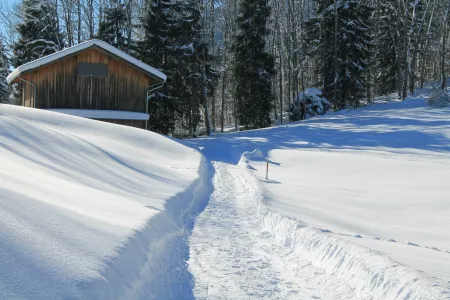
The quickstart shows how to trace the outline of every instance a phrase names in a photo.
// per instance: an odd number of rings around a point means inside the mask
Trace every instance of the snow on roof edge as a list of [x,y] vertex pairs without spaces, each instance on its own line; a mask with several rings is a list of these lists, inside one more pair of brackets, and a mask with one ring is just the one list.
[[36,68],[50,63],[66,56],[88,48],[95,45],[127,61],[139,68],[148,72],[166,82],[167,77],[164,73],[154,68],[135,58],[124,52],[101,40],[93,39],[65,49],[33,61],[20,66],[15,69],[7,76],[6,80],[9,85],[22,73]]

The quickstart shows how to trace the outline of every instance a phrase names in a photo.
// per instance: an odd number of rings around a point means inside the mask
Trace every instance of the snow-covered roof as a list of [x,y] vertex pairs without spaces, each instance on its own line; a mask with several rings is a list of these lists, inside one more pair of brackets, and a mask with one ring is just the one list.
[[76,109],[45,109],[48,111],[56,112],[65,114],[75,116],[92,119],[102,119],[125,120],[143,120],[145,121],[149,119],[149,115],[145,113],[134,112],[126,111],[100,110]]
[[166,81],[167,77],[165,74],[154,68],[133,57],[118,49],[103,41],[99,40],[93,39],[65,49],[60,51],[25,64],[15,69],[12,73],[8,75],[7,80],[8,84],[10,84],[23,73],[30,70],[34,69],[53,62],[67,56],[86,49],[91,47],[96,46],[105,50],[120,58],[125,60],[139,68],[159,78],[164,81]]

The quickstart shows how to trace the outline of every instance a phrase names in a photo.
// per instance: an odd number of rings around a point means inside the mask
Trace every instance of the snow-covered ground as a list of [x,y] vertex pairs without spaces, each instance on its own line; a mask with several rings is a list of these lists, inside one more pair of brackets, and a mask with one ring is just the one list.
[[[425,106],[425,96],[418,95],[403,102],[380,103],[357,110],[339,112],[301,122],[266,129],[224,134],[181,142],[142,130],[45,111],[0,104],[0,299],[344,299],[450,299],[450,108],[432,109]],[[266,180],[266,157],[269,161],[269,176]]]
[[[330,276],[330,285],[325,284],[316,297],[331,299],[340,298],[326,293],[333,288],[336,277],[352,288],[353,294],[339,293],[343,298],[382,299],[449,299],[450,275],[450,150],[450,109],[429,109],[425,103],[425,96],[417,95],[402,102],[375,105],[357,110],[340,112],[298,123],[267,129],[235,133],[188,141],[192,146],[199,147],[207,158],[215,162],[216,169],[215,190],[209,206],[199,218],[191,239],[192,255],[190,261],[190,269],[196,281],[196,296],[215,299],[217,294],[225,299],[227,289],[232,291],[233,295],[251,298],[263,297],[284,299],[289,296],[306,295],[305,291],[285,284],[303,276],[301,270],[294,276],[286,270],[294,264],[282,253],[296,253],[300,266],[307,262]],[[275,283],[271,285],[269,278],[252,265],[265,260],[260,254],[263,248],[273,254],[268,267]],[[222,170],[226,165],[239,166],[244,170],[239,181],[227,179]],[[257,192],[247,192],[244,187],[249,175],[255,179],[252,186]],[[264,157],[269,157],[269,180],[265,179],[266,163]],[[241,155],[246,151],[260,149],[260,155]],[[251,202],[254,209],[244,209],[239,206]],[[314,289],[314,283],[297,285]],[[268,232],[274,238],[268,242],[264,232]],[[255,284],[264,279],[259,289]],[[223,239],[227,231],[231,238]],[[304,276],[309,277],[307,267]]]
[[[378,105],[355,112],[338,114],[315,120],[287,130],[304,130],[296,140],[286,141],[285,145],[299,145],[267,151],[271,162],[269,180],[263,184],[273,199],[270,204],[273,210],[316,227],[332,231],[352,241],[389,254],[395,259],[450,283],[450,186],[447,181],[450,176],[450,109],[436,110],[426,108],[422,98],[410,99],[405,103]],[[257,178],[264,179],[266,164],[253,162]],[[395,245],[395,243],[405,244],[409,247]]]
[[330,276],[324,269],[316,267],[300,253],[293,252],[286,241],[278,241],[270,228],[261,227],[255,213],[258,189],[258,185],[251,180],[245,180],[248,174],[239,166],[223,163],[215,162],[214,192],[206,209],[198,218],[194,231],[190,239],[190,270],[195,277],[196,282],[194,292],[195,296],[199,299],[336,299],[356,299],[353,288],[335,276]]
[[191,216],[203,209],[205,197],[210,192],[204,182],[209,178],[207,164],[198,152],[169,139],[143,130],[69,116],[58,113],[0,104],[0,299],[137,299],[141,298],[166,299],[192,296],[191,277],[186,267],[187,247],[186,241],[192,222]]

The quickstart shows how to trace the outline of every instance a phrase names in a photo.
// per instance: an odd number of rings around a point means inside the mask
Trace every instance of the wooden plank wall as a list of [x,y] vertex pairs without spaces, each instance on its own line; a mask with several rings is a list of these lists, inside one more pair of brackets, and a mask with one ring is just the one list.
[[[22,76],[26,80],[34,83],[37,87],[36,108],[59,108],[84,109],[117,110],[139,112],[145,112],[146,108],[145,103],[147,87],[155,82],[146,74],[125,62],[110,55],[96,48],[90,48],[76,54],[33,71]],[[108,65],[108,77],[90,77],[78,76],[77,71],[78,62],[97,63],[104,63]],[[24,102],[26,106],[32,106],[33,87],[24,83]]]
[[122,125],[124,125],[138,128],[142,129],[146,129],[146,121],[138,120],[125,120],[107,119],[101,119],[97,120],[100,121],[117,124]]

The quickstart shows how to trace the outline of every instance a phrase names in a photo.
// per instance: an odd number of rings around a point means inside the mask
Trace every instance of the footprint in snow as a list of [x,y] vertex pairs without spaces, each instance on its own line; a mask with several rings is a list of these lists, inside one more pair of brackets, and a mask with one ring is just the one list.
[[413,243],[410,241],[408,241],[407,244],[412,246],[421,247],[417,244]]

